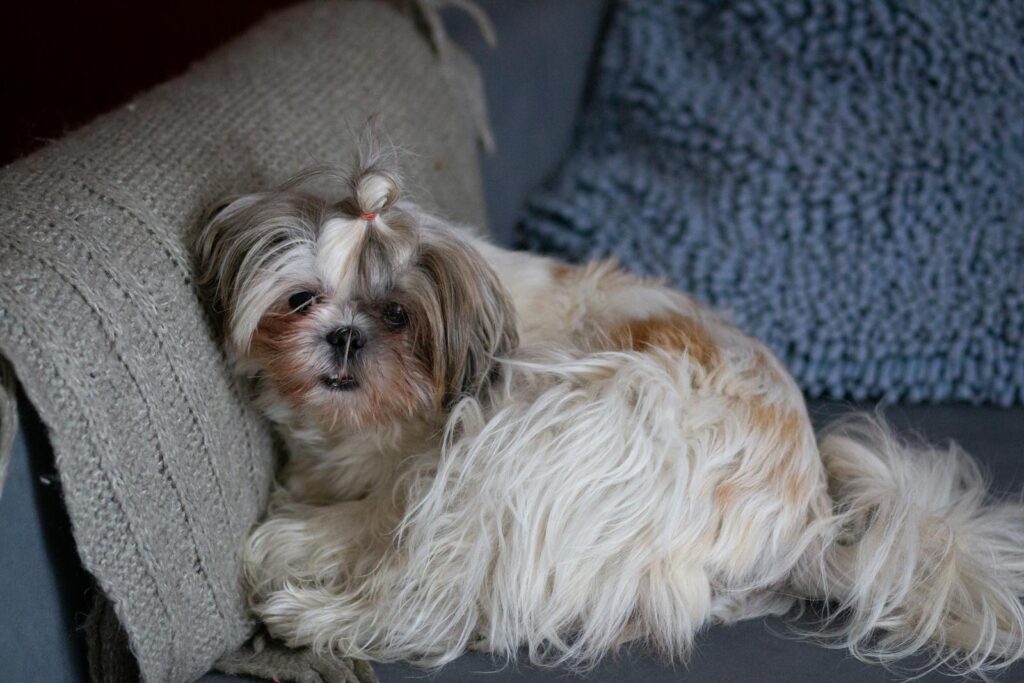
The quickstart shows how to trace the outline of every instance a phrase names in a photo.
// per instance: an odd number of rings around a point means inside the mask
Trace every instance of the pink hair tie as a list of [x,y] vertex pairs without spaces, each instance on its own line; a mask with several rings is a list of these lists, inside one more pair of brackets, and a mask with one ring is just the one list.
[[378,214],[374,213],[362,212],[360,216],[362,219],[368,222],[371,222],[375,220]]

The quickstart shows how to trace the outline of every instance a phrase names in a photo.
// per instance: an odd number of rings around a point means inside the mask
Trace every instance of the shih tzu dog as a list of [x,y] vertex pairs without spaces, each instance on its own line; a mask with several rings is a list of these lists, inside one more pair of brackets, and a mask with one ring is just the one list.
[[254,611],[273,634],[291,645],[365,658],[441,665],[471,647],[512,658],[524,649],[532,661],[585,668],[626,643],[641,642],[672,658],[684,657],[704,625],[786,612],[809,600],[828,603],[823,633],[861,657],[887,662],[922,650],[960,671],[986,671],[1024,656],[1024,505],[991,500],[978,466],[960,450],[907,446],[876,418],[852,417],[816,439],[799,389],[769,349],[682,293],[602,263],[578,266],[501,248],[400,198],[400,177],[379,156],[363,160],[350,176],[310,171],[280,188],[233,199],[214,214],[197,243],[201,279],[224,322],[226,343],[236,369],[252,383],[255,402],[284,438],[288,456],[267,517],[252,533],[245,551],[245,575]]

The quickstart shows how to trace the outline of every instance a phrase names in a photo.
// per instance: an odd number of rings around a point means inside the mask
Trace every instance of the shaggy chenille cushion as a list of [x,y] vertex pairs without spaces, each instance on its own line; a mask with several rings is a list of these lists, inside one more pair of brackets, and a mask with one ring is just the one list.
[[719,2],[715,0],[623,0],[615,5],[575,148],[557,179],[530,203],[523,222],[528,245],[572,259],[612,256],[634,271],[659,275],[721,309],[775,349],[809,396],[1024,404],[1024,3],[1017,0],[892,2],[845,0]]
[[[475,148],[481,122],[477,74],[441,33],[433,4],[425,2],[319,2],[301,5],[269,19],[182,76],[0,172],[0,351],[22,386],[48,428],[80,556],[109,602],[98,611],[93,626],[119,622],[145,680],[186,680],[200,676],[222,655],[237,648],[253,631],[238,579],[240,545],[265,505],[272,473],[272,439],[230,378],[215,333],[194,289],[190,238],[207,207],[227,193],[266,187],[311,164],[349,164],[356,135],[370,116],[406,154],[404,165],[416,198],[456,219],[481,224],[483,211]],[[12,382],[4,380],[0,409],[5,435],[13,428]],[[115,675],[113,664],[93,657],[97,676]],[[100,655],[117,643],[100,637],[91,639]]]

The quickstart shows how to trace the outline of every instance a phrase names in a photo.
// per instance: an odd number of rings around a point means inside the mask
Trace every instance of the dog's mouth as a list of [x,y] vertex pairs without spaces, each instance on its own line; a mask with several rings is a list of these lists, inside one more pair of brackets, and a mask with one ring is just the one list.
[[321,377],[321,384],[332,391],[350,391],[359,388],[359,381],[350,375],[331,374],[333,375],[325,375]]

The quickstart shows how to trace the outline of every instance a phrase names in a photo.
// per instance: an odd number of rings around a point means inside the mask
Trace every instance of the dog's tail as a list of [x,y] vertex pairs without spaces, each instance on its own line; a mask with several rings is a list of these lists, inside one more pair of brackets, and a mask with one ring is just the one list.
[[947,666],[961,673],[983,673],[1024,657],[1024,504],[993,500],[978,465],[954,444],[945,450],[910,445],[900,440],[880,418],[863,415],[844,419],[821,436],[819,448],[827,470],[836,523],[821,544],[805,555],[794,577],[797,590],[808,597],[822,599],[831,605],[822,632],[863,659],[888,662],[922,651],[931,651],[934,666]]

